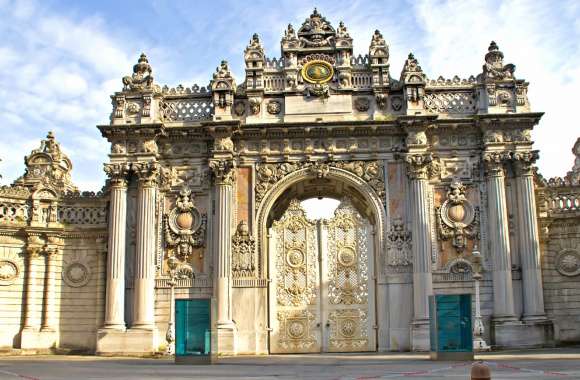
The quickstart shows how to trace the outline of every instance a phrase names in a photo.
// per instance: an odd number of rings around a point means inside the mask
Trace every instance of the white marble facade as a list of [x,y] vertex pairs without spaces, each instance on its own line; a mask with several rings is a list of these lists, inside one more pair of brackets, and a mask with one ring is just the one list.
[[[27,172],[0,193],[0,348],[27,350],[80,349],[104,355],[164,352],[172,288],[176,298],[211,298],[215,349],[220,355],[284,352],[428,350],[429,294],[474,293],[472,253],[477,246],[483,257],[482,312],[486,341],[496,347],[540,346],[580,340],[580,259],[579,196],[580,158],[566,178],[544,180],[533,167],[539,153],[532,148],[531,130],[539,125],[543,113],[531,111],[526,94],[529,83],[518,78],[495,42],[491,42],[480,73],[467,79],[429,79],[411,53],[398,77],[390,69],[388,44],[379,31],[374,31],[367,56],[353,56],[353,41],[342,21],[335,27],[315,10],[297,30],[289,24],[282,37],[280,58],[267,58],[258,35],[253,36],[244,52],[246,76],[237,85],[226,60],[218,66],[208,87],[159,87],[144,53],[113,97],[110,124],[97,126],[112,147],[105,169],[109,179],[99,194],[80,193],[69,178],[72,165],[51,133],[26,159]],[[308,221],[298,202],[313,197],[329,197],[343,201],[331,220]],[[573,152],[580,157],[578,141]]]

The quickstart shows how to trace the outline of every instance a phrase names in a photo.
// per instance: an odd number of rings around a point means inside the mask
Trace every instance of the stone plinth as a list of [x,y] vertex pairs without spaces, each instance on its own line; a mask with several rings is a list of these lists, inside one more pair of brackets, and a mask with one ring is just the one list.
[[122,331],[114,329],[99,329],[97,335],[97,343],[96,354],[104,356],[122,356],[149,355],[155,353],[158,347],[157,336],[157,332],[154,330],[130,329],[126,331]]

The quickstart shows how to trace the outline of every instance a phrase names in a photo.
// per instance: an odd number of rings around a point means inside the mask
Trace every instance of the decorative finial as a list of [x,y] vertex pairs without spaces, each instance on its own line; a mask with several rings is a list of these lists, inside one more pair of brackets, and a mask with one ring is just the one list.
[[488,49],[488,51],[497,51],[499,50],[498,46],[495,41],[491,41],[490,45]]
[[47,139],[54,140],[55,138],[53,131],[49,131],[47,135]]
[[321,16],[318,11],[316,7],[315,7],[312,14],[311,13],[311,18],[315,17],[319,17]]

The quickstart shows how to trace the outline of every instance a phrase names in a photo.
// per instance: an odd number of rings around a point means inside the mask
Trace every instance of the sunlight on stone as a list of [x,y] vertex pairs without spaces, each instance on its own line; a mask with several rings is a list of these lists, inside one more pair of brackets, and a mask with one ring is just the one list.
[[328,219],[334,217],[334,212],[340,203],[340,201],[335,199],[329,198],[324,198],[320,199],[316,198],[313,198],[302,201],[301,204],[306,212],[308,218],[312,220],[319,219]]

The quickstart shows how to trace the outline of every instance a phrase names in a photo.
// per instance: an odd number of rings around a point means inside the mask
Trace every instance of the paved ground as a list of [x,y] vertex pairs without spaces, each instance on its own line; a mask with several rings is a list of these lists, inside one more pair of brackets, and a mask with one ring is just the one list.
[[[394,379],[469,379],[471,362],[431,362],[425,354],[372,354],[368,355],[354,354],[325,354],[321,355],[280,355],[264,357],[241,357],[221,359],[218,365],[175,365],[172,361],[165,359],[106,358],[86,356],[66,356],[0,357],[0,379],[14,379],[41,380],[64,379],[70,380],[83,379],[216,379],[264,379],[355,380]],[[486,362],[492,367],[492,379],[580,379],[580,348],[575,348],[540,350],[510,351],[480,355],[475,358]]]

